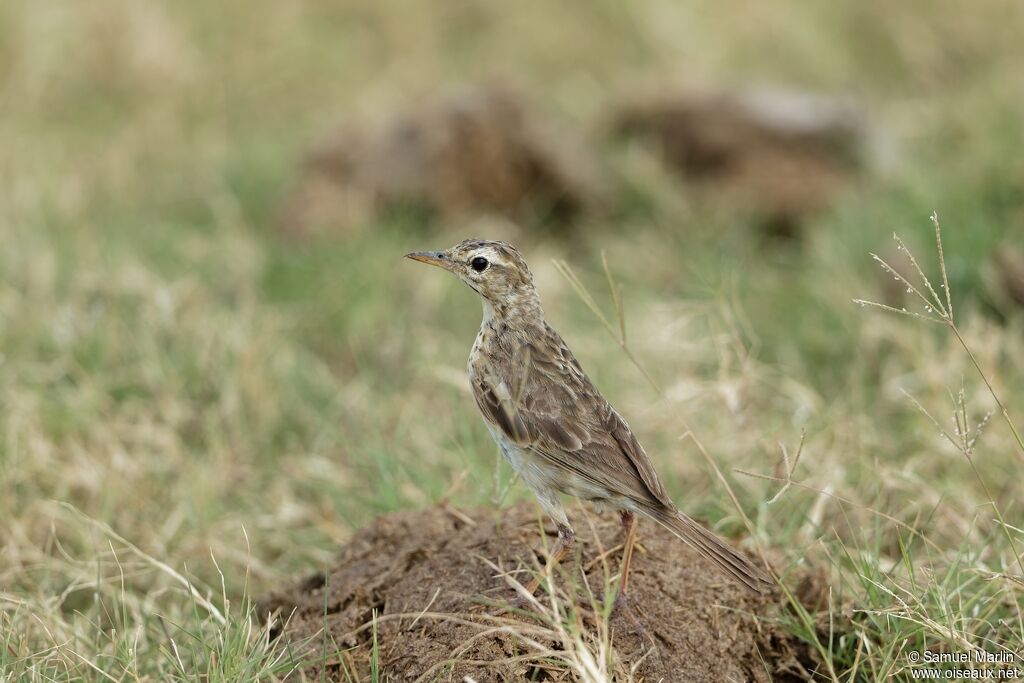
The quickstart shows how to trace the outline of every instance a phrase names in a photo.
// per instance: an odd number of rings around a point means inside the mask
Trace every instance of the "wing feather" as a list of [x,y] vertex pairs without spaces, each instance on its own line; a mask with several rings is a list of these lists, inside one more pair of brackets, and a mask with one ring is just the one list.
[[478,405],[485,417],[517,444],[613,495],[623,495],[641,504],[675,509],[644,450],[623,419],[597,391],[561,338],[546,324],[514,356],[489,358],[489,368],[471,368],[472,389]]

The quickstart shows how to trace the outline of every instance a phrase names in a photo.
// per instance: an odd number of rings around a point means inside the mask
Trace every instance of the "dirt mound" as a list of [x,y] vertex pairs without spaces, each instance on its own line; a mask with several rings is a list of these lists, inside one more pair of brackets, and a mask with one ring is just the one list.
[[395,209],[417,211],[422,216],[449,220],[479,213],[495,213],[528,223],[551,219],[563,222],[602,205],[606,192],[597,161],[589,154],[583,141],[553,122],[516,90],[503,86],[461,88],[418,103],[379,125],[347,124],[313,145],[304,159],[294,188],[278,212],[281,231],[294,236],[321,230],[348,231],[362,225],[379,213]]
[[783,236],[796,236],[802,220],[829,205],[855,177],[863,162],[867,131],[862,113],[849,103],[807,93],[771,88],[720,92],[681,92],[636,98],[620,106],[612,116],[612,128],[621,135],[640,138],[655,146],[669,165],[699,188],[724,193],[728,200],[758,214],[767,230]]
[[[275,614],[287,622],[276,634],[326,665],[330,680],[367,680],[371,669],[374,613],[381,680],[507,681],[571,680],[572,636],[560,635],[550,616],[515,612],[503,614],[500,607],[516,597],[502,574],[506,572],[526,584],[539,560],[537,549],[543,548],[539,508],[531,503],[507,509],[462,512],[448,508],[388,514],[354,537],[327,575],[317,574],[265,600],[259,607],[261,615]],[[811,650],[773,622],[786,603],[779,594],[756,595],[736,584],[663,529],[642,521],[630,588],[631,611],[617,610],[607,622],[600,616],[607,576],[618,569],[621,536],[617,516],[580,508],[575,513],[580,552],[577,563],[567,562],[555,581],[570,612],[561,614],[586,643],[605,626],[611,634],[615,680],[657,681],[806,680],[814,665]],[[305,673],[319,681],[323,664],[315,664]],[[545,522],[546,545],[550,547],[556,532]],[[540,600],[550,609],[550,598],[544,593]],[[599,597],[589,598],[585,585]]]

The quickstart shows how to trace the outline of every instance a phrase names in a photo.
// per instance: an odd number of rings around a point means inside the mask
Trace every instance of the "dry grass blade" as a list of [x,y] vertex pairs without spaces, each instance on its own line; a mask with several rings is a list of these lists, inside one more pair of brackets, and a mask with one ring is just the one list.
[[627,343],[625,318],[625,312],[622,297],[622,286],[615,282],[608,262],[606,250],[602,249],[601,254],[602,264],[609,288],[609,292],[612,299],[619,325],[619,335],[620,343],[624,345]]
[[[655,379],[637,359],[626,342],[624,314],[619,316],[619,327],[622,336],[616,334],[615,329],[598,306],[589,291],[572,270],[565,261],[553,261],[557,270],[568,280],[570,284],[587,306],[595,315],[603,325],[608,333],[633,364],[642,374],[651,386],[661,395],[662,389]],[[610,284],[614,293],[615,289],[615,284]]]
[[191,581],[170,566],[148,554],[116,532],[107,524],[86,515],[69,503],[59,502],[60,506],[81,520],[96,528],[108,537],[122,544],[143,560],[169,577],[186,589],[193,600],[221,625],[226,625],[227,621],[223,613],[207,599],[199,593]]
[[949,318],[953,320],[953,308],[943,248],[941,237],[941,231],[937,212],[932,212],[931,217],[935,230],[935,234],[940,270],[943,281],[942,287],[946,298],[946,304]]
[[778,442],[783,455],[786,474],[786,482],[774,496],[766,502],[770,505],[778,501],[781,496],[788,490],[792,483],[794,473],[801,457],[806,436],[806,430],[801,430],[801,435],[797,451],[792,464],[790,466],[788,450],[784,443]]
[[885,304],[868,300],[858,299],[853,299],[853,302],[863,307],[873,307],[884,311],[916,318],[935,323],[943,324],[946,322],[942,319],[913,311],[909,311],[904,308],[899,309]]

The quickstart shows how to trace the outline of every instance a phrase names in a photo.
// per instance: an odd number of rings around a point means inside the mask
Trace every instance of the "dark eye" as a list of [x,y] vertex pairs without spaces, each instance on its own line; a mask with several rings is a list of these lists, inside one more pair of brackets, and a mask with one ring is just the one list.
[[484,271],[488,267],[489,263],[487,259],[483,257],[478,256],[478,257],[473,258],[470,264],[474,271],[480,272]]

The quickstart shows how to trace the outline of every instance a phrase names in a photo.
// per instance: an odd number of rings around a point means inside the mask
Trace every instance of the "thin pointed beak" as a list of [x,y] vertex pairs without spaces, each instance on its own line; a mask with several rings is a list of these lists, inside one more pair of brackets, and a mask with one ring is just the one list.
[[413,252],[405,255],[405,257],[416,261],[436,266],[441,267],[447,270],[451,270],[451,263],[444,252],[438,251],[432,252],[428,251],[422,252]]

